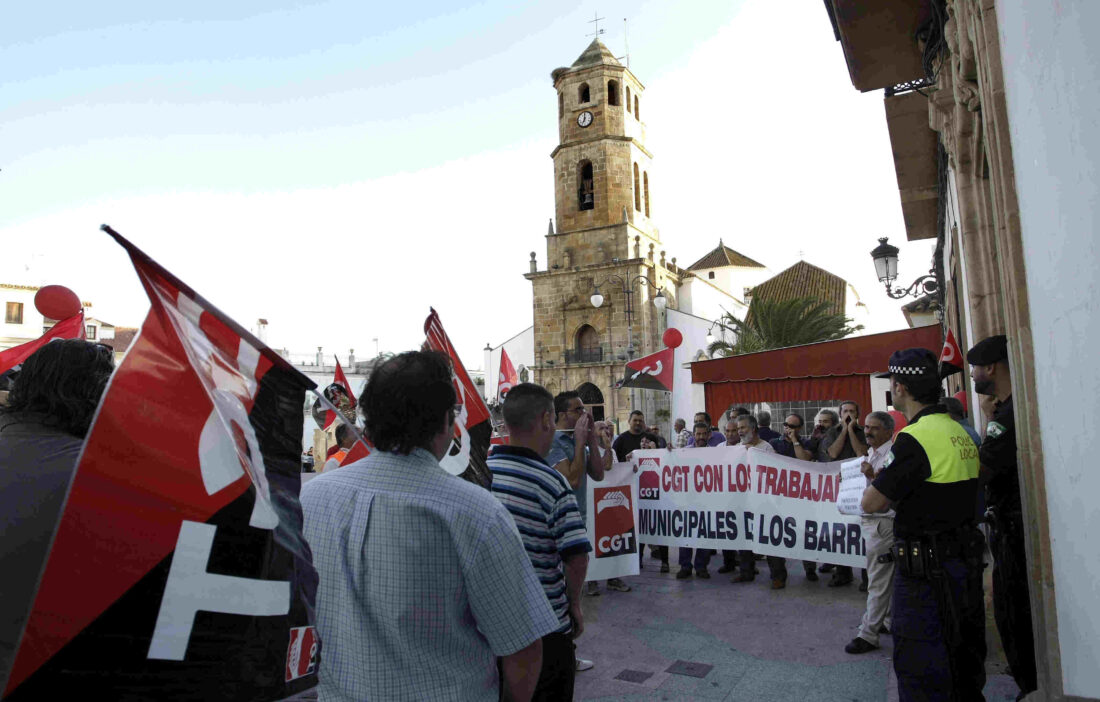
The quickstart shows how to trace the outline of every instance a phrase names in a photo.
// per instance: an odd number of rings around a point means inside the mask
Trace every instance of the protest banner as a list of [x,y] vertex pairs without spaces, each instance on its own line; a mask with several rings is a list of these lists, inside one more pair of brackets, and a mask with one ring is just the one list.
[[820,463],[802,461],[739,445],[687,449],[634,451],[633,458],[639,468],[638,538],[646,544],[722,549],[747,549],[759,554],[853,566],[865,567],[865,548],[858,516],[841,515],[835,503],[840,480],[840,462]]
[[316,686],[320,645],[313,624],[318,579],[304,535],[298,494],[304,393],[315,385],[282,358],[118,234],[104,227],[127,251],[152,305],[140,332],[104,394],[80,456],[3,692],[3,700],[122,699],[195,699],[280,700]]
[[637,536],[637,477],[632,463],[617,463],[605,472],[603,481],[587,480],[587,516],[586,527],[593,549],[588,566],[586,580],[591,581],[639,574],[639,562]]

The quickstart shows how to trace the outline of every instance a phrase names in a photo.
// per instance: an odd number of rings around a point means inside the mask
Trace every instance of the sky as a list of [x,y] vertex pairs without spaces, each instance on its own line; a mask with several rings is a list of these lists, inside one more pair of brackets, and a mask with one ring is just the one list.
[[98,227],[106,222],[244,326],[267,318],[269,344],[298,354],[400,351],[420,346],[423,320],[434,305],[468,368],[480,368],[485,343],[497,345],[532,324],[529,252],[546,268],[546,223],[554,216],[552,150],[557,144],[557,101],[549,72],[572,63],[591,41],[597,15],[603,40],[642,82],[648,149],[655,155],[651,178],[652,214],[669,255],[687,266],[722,241],[778,273],[802,258],[850,281],[868,309],[857,319],[873,332],[905,327],[899,303],[886,297],[868,254],[883,235],[900,248],[899,282],[907,284],[930,268],[933,242],[906,242],[881,93],[859,94],[852,85],[821,0],[667,3],[618,0],[471,4],[196,0],[186,4],[125,2],[9,6],[0,37],[0,283],[65,284],[94,305],[91,315],[119,326],[139,326],[149,305],[126,256]]

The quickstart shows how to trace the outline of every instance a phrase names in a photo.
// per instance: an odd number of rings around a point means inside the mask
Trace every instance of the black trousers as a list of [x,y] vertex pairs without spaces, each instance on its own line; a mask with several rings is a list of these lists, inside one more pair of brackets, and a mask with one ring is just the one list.
[[892,610],[893,663],[897,679],[900,702],[974,702],[984,699],[982,692],[985,681],[984,661],[986,657],[984,599],[980,567],[972,567],[962,560],[953,559],[943,562],[944,577],[937,581],[906,576],[899,572],[895,574]]
[[1027,570],[1023,539],[1024,535],[1022,516],[1002,518],[991,531],[990,546],[994,561],[992,576],[994,616],[1008,663],[1015,681],[1022,692],[1029,692],[1037,689],[1037,678]]
[[542,637],[542,665],[532,702],[570,702],[573,698],[576,672],[575,653],[575,646],[570,634],[553,633]]

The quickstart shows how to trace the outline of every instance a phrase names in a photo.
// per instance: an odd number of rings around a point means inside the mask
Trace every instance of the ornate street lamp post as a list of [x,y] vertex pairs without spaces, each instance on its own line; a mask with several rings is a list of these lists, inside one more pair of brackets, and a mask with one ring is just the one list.
[[892,288],[892,283],[898,277],[897,269],[899,249],[887,243],[887,237],[878,238],[879,244],[871,253],[879,281],[885,284],[887,295],[894,299],[900,299],[910,295],[916,297],[927,294],[934,294],[940,289],[933,269],[928,274],[918,278],[907,288]]

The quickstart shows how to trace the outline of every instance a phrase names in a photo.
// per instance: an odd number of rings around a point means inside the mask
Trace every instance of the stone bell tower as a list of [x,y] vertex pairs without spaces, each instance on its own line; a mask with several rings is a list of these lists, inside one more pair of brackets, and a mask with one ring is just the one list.
[[[643,84],[596,38],[570,67],[556,68],[551,75],[557,94],[558,145],[551,154],[555,173],[555,218],[547,234],[547,268],[539,272],[533,258],[531,272],[525,276],[532,281],[534,298],[535,380],[555,393],[577,389],[598,418],[618,419],[623,427],[631,409],[631,391],[615,389],[626,361],[658,350],[665,317],[651,302],[659,289],[673,309],[681,271],[665,259],[651,204],[652,156],[645,146]],[[604,302],[598,309],[590,300],[598,284]]]

